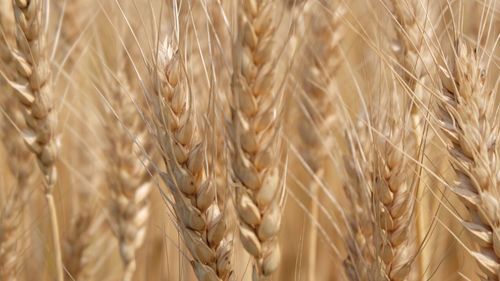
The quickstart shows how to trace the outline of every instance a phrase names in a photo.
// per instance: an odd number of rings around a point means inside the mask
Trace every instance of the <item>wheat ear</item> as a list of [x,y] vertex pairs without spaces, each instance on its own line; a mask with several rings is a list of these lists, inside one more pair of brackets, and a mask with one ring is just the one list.
[[422,138],[425,116],[420,108],[429,104],[430,95],[428,87],[432,87],[432,75],[435,74],[434,59],[432,52],[433,27],[430,19],[429,0],[412,0],[400,1],[392,0],[397,23],[396,29],[398,38],[396,49],[399,53],[398,60],[402,70],[402,77],[407,89],[412,95],[412,101],[410,104],[412,124],[417,142]]
[[58,150],[54,136],[53,128],[54,124],[51,98],[52,90],[50,64],[48,60],[46,42],[46,30],[49,1],[35,0],[30,1],[16,0],[13,4],[15,17],[17,50],[13,54],[13,58],[17,72],[17,80],[12,83],[18,98],[24,109],[24,116],[27,127],[24,133],[24,139],[29,148],[36,156],[40,168],[44,176],[45,182],[45,196],[49,210],[53,248],[56,268],[56,280],[63,281],[63,269],[59,235],[58,222],[53,196],[53,191],[57,178],[57,172],[55,164]]
[[[411,100],[408,104],[412,121],[413,139],[415,142],[413,150],[411,154],[413,158],[420,160],[419,149],[421,142],[425,142],[424,130],[425,122],[425,108],[428,107],[431,96],[431,89],[435,88],[433,78],[436,73],[433,52],[433,43],[434,35],[432,23],[430,17],[432,16],[431,1],[427,0],[410,0],[402,1],[392,0],[392,2],[397,23],[396,28],[398,38],[396,49],[399,53],[398,60],[399,64],[402,69],[401,75],[404,88],[411,96]],[[425,234],[424,218],[421,214],[416,217],[417,231],[417,241],[422,241]],[[416,172],[414,178],[414,184],[419,185],[421,173]],[[425,209],[425,198],[416,207],[419,214],[421,209]],[[426,264],[424,252],[418,256],[421,265]],[[423,189],[417,186],[417,197],[422,198]],[[420,272],[421,278],[424,278],[424,272]],[[423,271],[423,265],[419,268]]]
[[391,114],[380,111],[376,113],[374,124],[377,131],[375,135],[375,150],[377,155],[374,160],[374,179],[373,186],[374,212],[377,224],[374,230],[374,238],[381,276],[381,280],[407,280],[411,269],[414,248],[409,233],[412,225],[415,202],[415,194],[408,176],[412,166],[407,158],[408,144],[408,134],[405,129],[409,118],[402,108],[400,95],[393,93],[388,96],[394,97],[380,104],[391,108]]
[[494,91],[486,89],[484,74],[479,64],[478,54],[470,50],[460,39],[456,44],[450,70],[441,69],[442,90],[439,116],[441,121],[441,127],[446,136],[451,143],[448,147],[452,165],[457,177],[453,190],[466,206],[470,215],[470,219],[463,222],[464,227],[470,232],[478,249],[471,252],[478,263],[483,274],[482,280],[498,280],[499,276],[500,244],[500,221],[498,214],[500,204],[498,194],[500,168],[498,164],[498,139],[499,131],[498,118]]
[[108,79],[102,84],[106,91],[106,96],[110,105],[106,110],[106,133],[108,162],[107,181],[110,191],[111,214],[116,224],[115,234],[118,238],[120,253],[124,266],[124,281],[132,280],[136,267],[136,252],[142,245],[145,237],[150,205],[149,194],[152,187],[152,162],[150,161],[153,148],[153,143],[148,137],[145,123],[138,112],[136,105],[140,104],[138,98],[137,89],[130,88],[133,77],[127,77],[130,72],[127,68],[131,67],[126,56],[122,55],[117,58],[118,65],[116,73],[105,75]]
[[347,257],[343,263],[346,274],[351,281],[376,280],[373,272],[375,264],[375,252],[373,236],[374,224],[375,219],[372,212],[368,212],[365,210],[373,210],[372,198],[373,182],[373,151],[369,148],[372,144],[369,137],[368,127],[365,120],[360,119],[356,126],[356,130],[349,128],[346,129],[346,142],[348,146],[347,152],[344,158],[345,177],[343,181],[344,190],[350,206],[347,212],[349,230],[344,238],[345,244],[347,247]]
[[234,187],[236,208],[239,216],[240,237],[244,247],[254,258],[255,262],[253,272],[254,280],[261,280],[273,273],[278,267],[281,257],[277,235],[280,227],[284,190],[284,169],[279,163],[283,149],[280,133],[278,104],[280,100],[277,91],[274,74],[275,47],[273,42],[276,26],[273,16],[275,1],[263,0],[250,0],[241,3],[238,13],[238,41],[233,52],[235,64],[232,81],[233,103],[231,111],[230,138],[232,146],[231,153],[232,179]]
[[[340,23],[345,11],[344,6],[340,6],[335,9],[334,16],[327,15],[328,21],[324,22],[325,16],[318,19],[313,18],[318,15],[316,10],[309,10],[307,16],[312,18],[312,40],[313,44],[307,49],[306,57],[310,59],[303,82],[305,95],[302,99],[303,110],[305,117],[299,124],[299,134],[303,151],[302,156],[316,177],[320,177],[324,172],[323,168],[328,157],[328,139],[331,135],[329,131],[335,117],[331,97],[335,95],[336,87],[335,74],[341,61],[339,51],[340,43],[345,31]],[[313,224],[309,228],[308,255],[308,280],[315,280],[317,248],[317,227]],[[318,214],[318,199],[319,185],[314,179],[311,183],[311,205],[310,209],[313,220],[317,220]]]
[[173,42],[166,40],[163,44],[159,54],[156,77],[156,92],[158,99],[156,103],[156,122],[158,130],[158,138],[167,171],[160,174],[174,197],[173,207],[177,217],[179,229],[186,245],[193,258],[191,263],[199,281],[234,280],[231,262],[232,244],[227,235],[227,218],[224,207],[219,205],[216,199],[216,190],[207,167],[206,154],[206,141],[202,139],[201,131],[197,123],[192,99],[178,51]]

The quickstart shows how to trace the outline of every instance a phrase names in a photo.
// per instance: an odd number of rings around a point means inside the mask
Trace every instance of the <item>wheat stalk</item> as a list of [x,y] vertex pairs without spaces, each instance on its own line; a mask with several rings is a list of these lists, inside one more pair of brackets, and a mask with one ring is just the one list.
[[494,91],[486,89],[484,74],[477,54],[471,50],[459,39],[455,46],[450,69],[441,69],[442,90],[439,115],[442,130],[451,143],[448,147],[452,165],[457,177],[453,190],[467,207],[471,218],[463,223],[464,227],[470,232],[478,249],[471,251],[483,274],[482,280],[498,280],[500,253],[499,249],[500,237],[498,227],[500,223],[498,215],[499,202],[498,195],[499,180],[498,151],[498,138],[499,133],[498,118]]
[[57,153],[57,146],[53,134],[53,128],[52,105],[50,99],[52,92],[52,88],[50,75],[51,71],[47,55],[46,40],[46,32],[48,9],[48,1],[25,1],[19,0],[13,2],[14,13],[15,17],[17,50],[12,53],[12,58],[17,70],[16,81],[9,81],[23,107],[25,120],[27,127],[23,136],[26,143],[32,152],[36,155],[38,164],[45,178],[45,195],[48,206],[56,270],[56,280],[63,281],[63,269],[57,215],[52,193],[57,179],[57,173],[55,165]]
[[207,168],[206,141],[201,138],[201,131],[197,123],[192,99],[182,67],[179,53],[173,42],[167,39],[163,44],[159,54],[156,77],[156,93],[158,99],[156,103],[156,122],[158,130],[157,134],[167,171],[161,173],[162,178],[168,187],[174,199],[173,207],[178,221],[178,225],[186,246],[193,257],[191,263],[198,280],[232,280],[234,276],[231,263],[232,243],[228,238],[227,229],[227,217],[224,206],[220,206],[216,199],[216,188],[210,176],[212,174]]
[[232,178],[235,195],[235,204],[239,217],[240,237],[244,247],[254,258],[255,262],[253,272],[254,280],[261,280],[273,273],[278,267],[281,257],[277,236],[280,226],[284,190],[284,168],[279,164],[283,147],[280,136],[279,113],[278,105],[280,101],[275,83],[273,57],[275,55],[273,39],[276,27],[273,16],[274,1],[265,0],[261,1],[243,1],[238,10],[238,40],[233,53],[235,62],[232,81],[233,104],[231,111],[230,138],[232,146],[231,154]]

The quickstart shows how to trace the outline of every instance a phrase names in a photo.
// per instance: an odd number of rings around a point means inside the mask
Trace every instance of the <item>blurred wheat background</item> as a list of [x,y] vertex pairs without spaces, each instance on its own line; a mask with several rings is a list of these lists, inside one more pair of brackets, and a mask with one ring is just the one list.
[[499,73],[500,5],[497,0],[131,0],[0,0],[0,101],[1,105],[0,240],[0,280],[198,280],[202,281],[255,280],[348,280],[352,281],[443,280],[500,280],[500,140]]

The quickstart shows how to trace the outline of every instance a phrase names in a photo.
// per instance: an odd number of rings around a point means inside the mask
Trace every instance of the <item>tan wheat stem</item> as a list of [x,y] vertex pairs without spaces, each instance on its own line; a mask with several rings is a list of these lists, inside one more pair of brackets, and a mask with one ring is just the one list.
[[238,40],[233,52],[235,64],[233,69],[232,88],[233,98],[230,129],[232,178],[235,195],[235,204],[239,216],[240,238],[245,248],[254,258],[253,280],[262,280],[272,274],[278,267],[281,257],[277,235],[280,228],[284,189],[284,169],[280,164],[281,154],[284,148],[280,136],[280,100],[276,83],[274,59],[275,51],[274,39],[276,27],[274,15],[275,1],[263,0],[252,0],[242,2],[238,10]]
[[470,219],[463,222],[464,227],[469,231],[477,248],[471,251],[483,274],[481,280],[498,280],[499,276],[500,246],[500,220],[498,214],[500,204],[498,194],[499,181],[498,142],[499,129],[497,111],[494,91],[486,89],[483,70],[480,65],[479,55],[471,50],[459,39],[454,47],[454,55],[449,69],[441,69],[441,78],[443,86],[440,98],[441,102],[439,114],[442,129],[451,144],[448,148],[452,166],[456,174],[456,181],[452,189],[467,207]]
[[46,33],[48,6],[48,2],[41,0],[24,1],[17,0],[13,2],[15,16],[17,49],[13,54],[13,59],[16,66],[17,74],[16,81],[11,83],[16,91],[17,96],[23,107],[27,128],[24,134],[25,142],[37,158],[39,166],[45,178],[45,196],[49,211],[54,256],[56,268],[56,280],[63,281],[63,269],[57,215],[53,197],[53,192],[57,179],[57,173],[55,163],[58,149],[55,141],[53,129],[54,124],[51,98],[52,92],[50,65],[48,59],[46,43]]
[[179,228],[186,246],[194,259],[190,262],[199,281],[206,281],[231,280],[235,278],[231,264],[232,242],[228,237],[226,208],[216,200],[217,189],[211,177],[213,173],[207,166],[207,145],[204,139],[195,114],[191,93],[182,64],[181,58],[175,43],[167,39],[159,52],[155,86],[157,96],[156,107],[157,135],[167,170],[161,173],[162,178],[168,187],[174,199],[173,208],[177,217]]

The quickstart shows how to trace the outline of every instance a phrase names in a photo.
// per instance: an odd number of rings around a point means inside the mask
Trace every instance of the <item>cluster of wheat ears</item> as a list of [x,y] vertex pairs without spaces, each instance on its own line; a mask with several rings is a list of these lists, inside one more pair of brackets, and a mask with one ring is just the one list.
[[500,280],[500,113],[498,89],[500,82],[500,4],[495,0],[39,0],[0,0],[0,125],[1,129],[0,216],[0,280],[195,280],[204,281],[269,280],[309,280],[392,281],[413,280]]

